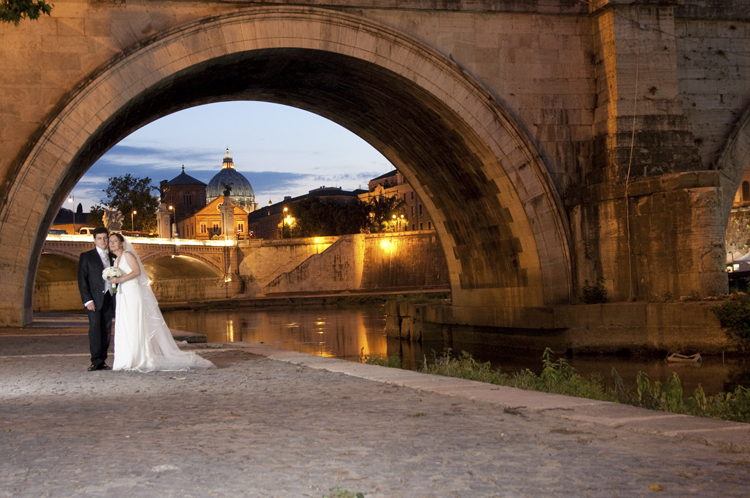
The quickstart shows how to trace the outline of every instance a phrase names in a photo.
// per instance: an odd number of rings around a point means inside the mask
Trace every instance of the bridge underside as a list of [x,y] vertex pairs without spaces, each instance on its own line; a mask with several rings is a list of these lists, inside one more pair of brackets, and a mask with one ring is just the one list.
[[17,49],[0,52],[0,173],[3,179],[0,196],[0,325],[29,322],[35,275],[48,226],[70,189],[104,152],[132,131],[160,117],[194,105],[240,99],[268,101],[306,109],[341,124],[376,147],[403,173],[429,210],[447,260],[453,299],[452,321],[482,325],[532,323],[539,307],[580,302],[588,290],[606,290],[609,301],[659,301],[726,292],[724,236],[731,200],[750,161],[750,134],[747,85],[750,9],[743,0],[726,0],[720,10],[704,2],[551,2],[553,12],[532,2],[458,2],[449,8],[426,0],[414,0],[409,10],[386,8],[379,2],[317,2],[327,7],[288,6],[240,6],[232,2],[152,3],[147,14],[137,5],[105,6],[62,0],[52,19],[40,21],[42,44],[33,30],[0,31],[1,42]]
[[[3,225],[1,236],[33,227],[35,235],[13,255],[11,272],[17,288],[24,288],[24,310],[30,310],[35,272],[46,230],[67,193],[101,155],[131,132],[158,118],[191,106],[228,100],[259,100],[299,107],[333,120],[362,137],[392,161],[410,182],[430,212],[446,254],[454,302],[459,305],[535,306],[570,301],[571,279],[566,230],[558,199],[545,168],[521,131],[493,98],[447,59],[382,28],[328,12],[282,9],[216,18],[211,22],[189,25],[113,64],[93,79],[60,112],[25,159],[11,195],[34,189],[37,195],[12,195],[5,218],[24,220],[14,226]],[[226,34],[233,28],[244,37],[241,43]],[[178,61],[164,60],[165,52],[182,54]],[[273,30],[275,37],[262,36],[261,28]],[[44,171],[50,177],[46,183],[37,177]]]

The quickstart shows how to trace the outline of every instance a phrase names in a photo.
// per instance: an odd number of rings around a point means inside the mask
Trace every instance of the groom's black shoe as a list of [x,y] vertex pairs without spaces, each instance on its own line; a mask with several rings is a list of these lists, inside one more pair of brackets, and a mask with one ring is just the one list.
[[88,367],[88,371],[95,371],[100,369],[96,366],[96,365],[92,364]]
[[103,363],[99,368],[99,370],[111,370],[111,367],[109,366],[105,363]]

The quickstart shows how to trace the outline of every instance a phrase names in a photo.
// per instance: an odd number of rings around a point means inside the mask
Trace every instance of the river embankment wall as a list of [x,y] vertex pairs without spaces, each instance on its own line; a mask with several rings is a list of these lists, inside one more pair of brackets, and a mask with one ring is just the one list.
[[714,301],[655,303],[615,303],[527,308],[501,307],[467,310],[450,305],[420,304],[393,301],[386,303],[386,332],[389,337],[421,341],[425,344],[440,344],[439,350],[446,346],[459,351],[467,346],[508,348],[543,351],[547,346],[558,352],[583,353],[627,353],[670,352],[714,354],[741,351],[739,343],[727,337],[711,307],[721,303]]
[[[172,303],[194,301],[209,301],[230,298],[237,293],[236,286],[227,285],[224,278],[216,277],[208,278],[184,278],[153,281],[151,286],[157,299],[160,303]],[[35,285],[34,302],[34,312],[68,311],[82,311],[83,309],[78,286],[76,281],[39,282]]]
[[373,292],[417,290],[450,289],[448,270],[442,247],[434,231],[415,231],[394,233],[347,235],[343,236],[250,242],[239,248],[243,252],[238,274],[244,283],[244,293],[245,297],[268,296],[293,293],[354,292]]
[[[175,278],[155,278],[151,284],[158,301],[163,304],[291,295],[353,292],[389,292],[393,291],[450,290],[448,270],[442,247],[434,231],[414,231],[409,232],[374,234],[359,234],[334,237],[317,237],[292,239],[243,241],[231,250],[236,251],[227,261],[227,265],[236,269],[212,278],[191,278],[188,274]],[[75,311],[82,309],[76,281],[40,281],[35,284],[34,312]],[[75,275],[75,267],[68,272]]]

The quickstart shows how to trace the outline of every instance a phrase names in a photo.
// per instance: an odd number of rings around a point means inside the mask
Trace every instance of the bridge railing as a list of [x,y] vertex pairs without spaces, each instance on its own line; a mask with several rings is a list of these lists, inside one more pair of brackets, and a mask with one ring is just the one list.
[[[173,238],[129,237],[128,240],[133,244],[173,245],[180,246],[197,246],[220,247],[231,247],[239,245],[237,240],[203,240],[191,239]],[[91,235],[50,234],[45,237],[47,241],[70,242],[94,242]]]

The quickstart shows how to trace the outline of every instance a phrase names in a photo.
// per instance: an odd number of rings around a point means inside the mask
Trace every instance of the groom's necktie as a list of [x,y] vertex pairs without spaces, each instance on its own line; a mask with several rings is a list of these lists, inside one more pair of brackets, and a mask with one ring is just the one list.
[[[108,253],[102,253],[98,251],[97,252],[99,255],[105,269],[111,267],[110,263]],[[105,288],[104,293],[108,292],[112,295],[112,285],[109,280],[105,280]]]

